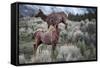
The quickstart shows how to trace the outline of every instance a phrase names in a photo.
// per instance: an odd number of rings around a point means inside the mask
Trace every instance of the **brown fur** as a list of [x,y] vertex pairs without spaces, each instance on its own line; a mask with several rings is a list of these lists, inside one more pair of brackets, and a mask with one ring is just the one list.
[[42,43],[49,45],[52,45],[53,52],[55,49],[55,47],[58,41],[59,37],[59,32],[58,28],[51,25],[50,26],[48,30],[48,31],[45,32],[41,31],[36,31],[34,35],[35,39],[34,49],[34,53],[36,53],[38,46]]
[[56,25],[62,22],[63,23],[66,25],[66,29],[68,24],[67,25],[66,21],[68,17],[68,14],[63,13],[65,12],[52,13],[47,16],[39,9],[39,13],[34,17],[40,17],[45,21],[46,21],[48,25],[48,29],[50,25]]
[[47,22],[48,26],[48,28],[49,28],[47,32],[40,31],[36,31],[34,36],[35,38],[34,51],[35,54],[36,52],[36,51],[39,45],[42,43],[49,45],[52,45],[52,50],[54,56],[54,51],[59,38],[59,35],[58,24],[62,22],[63,23],[66,25],[65,29],[66,27],[67,29],[67,25],[66,20],[68,16],[69,15],[67,15],[63,12],[54,13],[50,14],[47,16],[40,10],[39,9],[39,13],[34,17],[42,17],[40,18]]

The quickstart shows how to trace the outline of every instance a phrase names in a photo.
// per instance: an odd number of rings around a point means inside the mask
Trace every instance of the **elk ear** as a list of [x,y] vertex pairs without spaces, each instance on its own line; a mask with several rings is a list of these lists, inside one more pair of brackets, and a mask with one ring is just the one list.
[[35,17],[39,17],[39,15],[41,11],[41,9],[38,9],[37,11],[37,15],[36,13]]
[[47,16],[45,15],[41,9],[40,8],[38,14],[35,15],[35,17],[41,17],[42,20],[46,21]]
[[38,10],[41,11],[41,9]]
[[40,9],[38,9],[38,14],[44,14],[42,10]]

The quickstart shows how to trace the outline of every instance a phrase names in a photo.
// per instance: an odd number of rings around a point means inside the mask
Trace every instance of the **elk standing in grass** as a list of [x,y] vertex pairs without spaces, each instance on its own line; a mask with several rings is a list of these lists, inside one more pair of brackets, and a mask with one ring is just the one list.
[[68,13],[67,16],[64,12],[52,13],[47,16],[45,15],[44,14],[40,9],[39,12],[35,17],[42,17],[40,18],[47,22],[48,26],[48,31],[44,32],[45,31],[40,31],[40,30],[35,32],[34,36],[35,38],[34,51],[36,54],[36,51],[39,45],[42,43],[49,45],[52,45],[52,53],[54,56],[54,52],[57,42],[58,44],[59,35],[59,31],[58,27],[59,23],[64,23],[66,27],[64,28],[67,28],[67,25],[66,20],[68,16]]
[[49,31],[43,32],[45,31],[41,30],[36,31],[34,35],[35,39],[35,44],[33,45],[34,47],[34,54],[36,54],[37,49],[41,43],[49,45],[52,45],[52,53],[54,56],[54,51],[57,43],[58,43],[59,36],[59,32],[58,25],[52,26],[51,24],[48,30]]
[[67,28],[68,23],[67,25],[66,21],[68,18],[68,14],[63,13],[65,12],[60,12],[54,13],[54,12],[46,16],[39,8],[39,12],[36,16],[35,14],[35,17],[41,17],[41,19],[45,21],[45,23],[46,21],[48,25],[48,29],[50,25],[55,25],[60,23],[64,23],[66,27],[64,28]]

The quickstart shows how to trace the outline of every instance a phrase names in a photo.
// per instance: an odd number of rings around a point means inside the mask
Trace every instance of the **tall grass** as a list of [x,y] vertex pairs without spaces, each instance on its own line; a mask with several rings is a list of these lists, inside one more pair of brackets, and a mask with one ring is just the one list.
[[[95,30],[96,32],[96,26],[95,28],[96,23],[95,19],[92,19],[90,22],[88,19],[80,21],[75,21],[67,20],[66,24],[67,23],[68,23],[68,27],[69,28],[65,29],[65,25],[64,27],[63,25],[59,27],[60,31],[59,41],[54,52],[55,55],[52,55],[52,45],[47,45],[42,43],[38,48],[36,54],[36,55],[35,57],[33,53],[34,49],[33,47],[34,41],[34,36],[33,36],[35,31],[38,29],[42,28],[41,27],[45,29],[44,31],[48,30],[47,29],[47,23],[42,20],[41,18],[29,17],[22,17],[24,18],[20,19],[19,24],[19,61],[21,64],[26,63],[33,63],[38,62],[36,63],[43,62],[52,62],[65,61],[69,61],[86,60],[91,60],[96,59],[96,34]],[[91,28],[92,27],[94,28]]]

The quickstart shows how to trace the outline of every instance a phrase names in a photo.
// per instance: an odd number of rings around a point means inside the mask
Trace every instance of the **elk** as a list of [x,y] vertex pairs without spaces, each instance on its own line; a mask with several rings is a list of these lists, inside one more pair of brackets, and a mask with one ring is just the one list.
[[41,28],[41,30],[37,30],[34,34],[35,40],[35,44],[33,45],[34,49],[34,54],[36,54],[37,49],[39,46],[39,45],[43,43],[43,44],[52,45],[52,53],[54,56],[54,51],[57,43],[58,43],[59,36],[59,32],[58,25],[52,26],[51,24],[49,28],[47,31],[43,31]]
[[67,25],[66,21],[68,18],[68,14],[63,13],[65,12],[60,12],[54,13],[54,12],[46,16],[39,8],[39,13],[34,16],[37,17],[41,17],[41,19],[45,21],[45,23],[46,21],[48,25],[48,29],[50,25],[56,25],[54,24],[64,23],[66,27],[64,28],[67,28],[68,23]]
[[47,16],[40,10],[39,9],[39,13],[36,15],[34,16],[37,17],[41,17],[41,19],[43,19],[46,23],[47,21],[48,26],[48,30],[45,32],[42,30],[36,31],[34,34],[35,39],[34,50],[34,55],[36,53],[38,46],[42,43],[49,45],[52,45],[52,53],[54,56],[54,51],[56,47],[57,42],[58,44],[59,36],[59,32],[60,32],[58,28],[59,23],[64,23],[65,24],[65,28],[67,28],[68,23],[67,25],[66,20],[68,17],[68,13],[67,16],[64,12],[52,13]]

